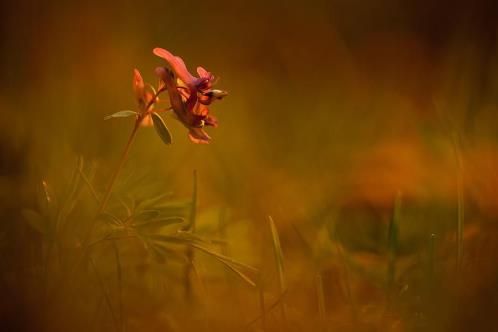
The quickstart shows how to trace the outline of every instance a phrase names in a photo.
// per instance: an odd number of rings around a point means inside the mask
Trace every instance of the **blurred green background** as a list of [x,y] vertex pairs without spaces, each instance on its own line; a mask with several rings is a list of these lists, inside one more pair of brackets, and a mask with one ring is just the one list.
[[[496,245],[498,230],[498,38],[498,6],[496,1],[439,1],[431,3],[411,0],[255,1],[30,1],[22,0],[0,3],[0,187],[2,218],[3,271],[12,272],[22,268],[26,244],[35,236],[21,226],[20,209],[32,206],[42,178],[55,183],[69,177],[79,155],[98,165],[95,187],[102,191],[134,124],[126,119],[103,121],[104,116],[135,106],[131,85],[133,68],[139,68],[146,81],[155,84],[154,68],[165,63],[151,53],[154,47],[163,47],[182,57],[193,73],[199,64],[220,77],[217,87],[228,91],[230,95],[210,108],[220,121],[219,128],[208,130],[213,139],[209,146],[191,145],[184,127],[173,119],[166,119],[175,142],[166,148],[150,127],[138,132],[126,169],[149,172],[167,183],[167,191],[180,198],[190,196],[193,169],[199,173],[199,210],[204,211],[220,208],[228,208],[233,220],[248,220],[255,251],[265,252],[266,215],[272,215],[281,229],[284,251],[299,252],[292,225],[314,232],[322,226],[331,231],[331,219],[343,246],[353,252],[383,253],[380,247],[397,192],[402,192],[408,210],[405,252],[413,252],[436,230],[451,242],[456,221],[458,178],[463,180],[468,261],[469,288],[458,311],[473,314],[452,316],[446,326],[457,329],[496,327],[498,280]],[[3,317],[30,316],[23,301],[30,286],[11,283],[7,277],[2,282],[3,298],[16,298],[17,304],[2,299],[0,307]]]

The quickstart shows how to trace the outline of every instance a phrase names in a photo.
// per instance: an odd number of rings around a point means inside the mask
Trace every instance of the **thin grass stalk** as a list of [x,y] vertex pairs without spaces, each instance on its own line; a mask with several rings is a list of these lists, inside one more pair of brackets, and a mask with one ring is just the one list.
[[[192,276],[193,272],[194,252],[193,248],[190,246],[186,246],[185,252],[188,262],[185,266],[184,271],[184,280],[185,294],[188,301],[193,301]],[[197,207],[197,172],[195,169],[193,172],[193,185],[192,192],[191,207],[188,224],[183,228],[183,231],[194,233],[195,232]]]
[[396,197],[392,216],[389,224],[388,233],[388,257],[387,280],[387,284],[389,292],[392,292],[395,281],[396,269],[397,248],[398,227],[400,221],[401,203],[401,193],[398,193]]
[[[271,216],[268,216],[272,237],[273,249],[275,257],[275,262],[278,274],[279,279],[279,283],[280,293],[282,295],[286,292],[287,288],[286,282],[284,265],[283,260],[283,253],[280,242],[278,231],[273,220]],[[286,305],[284,300],[282,299],[280,306],[282,316],[285,326],[287,326],[287,310]]]
[[448,136],[453,149],[455,160],[456,169],[457,201],[457,214],[456,237],[456,262],[455,266],[457,274],[460,275],[462,267],[462,263],[464,252],[464,248],[463,237],[465,217],[464,212],[464,193],[465,189],[464,180],[464,164],[462,154],[462,138],[457,128],[450,120],[451,120],[448,115],[442,112],[439,103],[435,101],[435,105],[436,111],[438,111],[443,119],[446,119]]
[[267,322],[265,304],[264,291],[262,273],[260,272],[259,274],[258,272],[257,287],[259,299],[259,306],[261,313],[261,329],[264,331],[268,330],[267,329]]
[[265,305],[265,309],[263,313],[259,315],[246,324],[246,328],[248,328],[263,318],[263,314],[264,312],[267,321],[268,321],[268,317],[275,317],[274,314],[273,310],[279,306],[283,300],[287,293],[287,290],[286,292],[280,295],[273,303],[268,306]]
[[99,274],[94,261],[91,257],[89,260],[92,268],[93,269],[96,276],[103,295],[111,316],[114,327],[117,332],[119,332],[119,324],[118,319],[112,305],[112,302],[109,293],[108,293],[103,280]]
[[119,249],[115,241],[113,241],[112,244],[113,249],[115,254],[116,268],[117,282],[118,294],[119,316],[119,331],[122,332],[124,331],[124,322],[123,289],[122,268],[121,261],[119,251]]
[[356,328],[359,322],[358,317],[358,311],[355,299],[353,295],[351,280],[350,276],[351,272],[344,254],[342,247],[339,243],[336,236],[336,233],[335,220],[333,224],[332,236],[335,251],[337,256],[342,266],[343,273],[341,273],[341,287],[344,292],[349,305],[351,316],[352,323]]
[[91,195],[97,203],[98,205],[100,202],[100,200],[97,193],[94,188],[89,179],[81,169],[80,171],[80,175],[83,180],[87,186],[91,194]]
[[436,234],[432,233],[430,237],[429,248],[428,272],[429,279],[429,283],[432,287],[434,277],[435,257],[435,248]]
[[225,242],[219,244],[221,245],[220,246],[221,252],[224,256],[229,256],[229,252],[227,242],[227,236],[226,229],[227,225],[226,221],[226,217],[227,211],[226,213],[226,208],[222,208],[219,215],[218,222],[218,227],[220,239]]
[[[218,228],[219,236],[221,241],[219,245],[220,247],[221,254],[226,257],[230,257],[230,252],[227,239],[227,207],[222,207],[219,213],[218,224]],[[237,320],[239,321],[243,321],[245,316],[245,312],[242,307],[244,307],[242,303],[240,294],[239,289],[233,282],[232,275],[230,271],[225,269],[225,274],[226,282],[229,288],[233,298],[236,310]],[[258,280],[256,283],[256,287],[258,287]]]
[[192,265],[191,265],[193,277],[194,275],[196,279],[199,286],[198,288],[200,293],[199,299],[200,298],[201,300],[199,301],[201,305],[203,319],[204,327],[207,331],[211,331],[210,327],[209,316],[207,301],[207,293],[205,284],[202,278],[198,268],[194,261],[192,261]]
[[458,208],[457,215],[457,263],[456,265],[457,269],[457,273],[460,274],[462,270],[463,261],[464,243],[463,237],[464,229],[465,208],[464,207],[464,194],[463,173],[460,165],[457,177],[457,196],[458,194],[457,200]]
[[320,323],[323,328],[324,331],[328,331],[328,326],[326,318],[325,296],[324,291],[322,274],[318,271],[315,278],[316,289],[317,293],[317,300],[318,308]]
[[252,287],[256,287],[256,283],[252,281],[249,277],[239,270],[239,268],[244,268],[250,271],[258,273],[258,270],[248,265],[235,261],[228,257],[218,254],[203,247],[192,243],[190,246],[206,253],[210,255],[216,259],[227,267],[232,271],[238,275],[238,276]]
[[93,315],[92,316],[89,326],[93,326],[94,327],[94,331],[98,331],[98,327],[99,319],[101,312],[101,308],[104,301],[105,300],[103,295],[102,294],[99,298],[97,303],[96,304],[95,311]]
[[[73,171],[69,185],[65,189],[64,198],[63,202],[59,205],[50,228],[48,238],[48,244],[45,259],[43,277],[45,288],[43,296],[43,301],[47,301],[49,294],[49,280],[48,276],[50,267],[50,262],[55,248],[56,253],[58,257],[59,266],[62,266],[62,257],[60,248],[58,248],[57,237],[60,231],[62,222],[69,212],[67,212],[69,204],[72,202],[74,196],[77,191],[79,180],[79,175],[78,170],[82,169],[83,165],[83,160],[81,156],[79,156],[76,163],[76,167]],[[52,204],[52,200],[48,186],[47,181],[42,181],[42,183],[46,199],[48,205]]]

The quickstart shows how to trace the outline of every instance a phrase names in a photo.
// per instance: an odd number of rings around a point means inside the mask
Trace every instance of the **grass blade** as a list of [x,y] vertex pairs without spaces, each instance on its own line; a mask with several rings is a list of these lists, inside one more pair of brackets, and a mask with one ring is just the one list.
[[[283,257],[283,253],[279,237],[278,231],[272,218],[268,216],[271,232],[272,238],[273,248],[275,259],[279,280],[280,294],[284,294],[286,292],[287,288],[285,276],[284,262]],[[281,309],[282,315],[285,325],[287,325],[287,311],[284,299],[281,303]]]
[[388,289],[392,288],[395,281],[396,267],[395,265],[396,263],[397,247],[398,227],[400,219],[401,203],[401,193],[398,193],[395,199],[393,214],[389,224],[388,233],[388,258],[387,279],[387,283]]
[[316,288],[317,292],[318,308],[320,320],[323,325],[327,324],[326,323],[326,315],[325,302],[325,298],[323,286],[323,281],[322,276],[320,272],[319,271],[316,275]]

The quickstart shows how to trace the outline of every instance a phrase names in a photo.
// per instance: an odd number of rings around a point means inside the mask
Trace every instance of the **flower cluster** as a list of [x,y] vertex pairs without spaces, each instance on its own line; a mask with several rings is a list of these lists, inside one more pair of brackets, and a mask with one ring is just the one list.
[[197,68],[198,77],[193,76],[188,70],[183,60],[179,57],[162,48],[154,48],[153,53],[162,58],[169,64],[170,69],[166,67],[160,67],[156,68],[156,72],[162,83],[161,88],[165,88],[168,92],[171,106],[177,118],[189,131],[189,137],[192,142],[200,144],[205,144],[209,143],[210,139],[209,135],[204,131],[204,126],[217,126],[217,122],[216,118],[209,114],[209,106],[213,101],[221,99],[227,95],[225,91],[214,89],[215,79],[213,75],[202,67]]

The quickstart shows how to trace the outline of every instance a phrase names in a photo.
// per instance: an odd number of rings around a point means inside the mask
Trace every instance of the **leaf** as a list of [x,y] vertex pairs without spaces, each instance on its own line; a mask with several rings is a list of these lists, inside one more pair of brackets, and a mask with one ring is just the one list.
[[163,204],[154,206],[154,209],[159,210],[162,216],[177,216],[188,217],[191,205],[190,201],[179,201],[177,202],[170,202]]
[[124,111],[119,111],[115,113],[105,117],[104,120],[108,120],[112,118],[120,118],[133,116],[137,116],[138,114],[137,112],[129,110],[122,110]]
[[123,225],[123,221],[121,219],[114,215],[110,213],[106,212],[103,212],[96,217],[99,219],[101,219],[114,225],[122,226]]
[[162,118],[157,114],[157,113],[153,112],[151,114],[154,126],[158,134],[163,141],[166,145],[170,145],[172,141],[172,137]]
[[156,261],[160,263],[164,263],[168,261],[171,261],[183,264],[187,263],[187,259],[184,255],[184,251],[180,251],[157,244],[149,243],[147,248],[152,255],[156,260]]
[[212,256],[220,261],[224,262],[237,267],[246,269],[255,273],[258,273],[258,269],[246,264],[235,260],[229,257],[225,256],[205,247],[192,243],[191,246],[203,252]]
[[147,235],[148,238],[153,241],[168,243],[175,244],[189,244],[193,241],[190,239],[188,239],[181,237],[173,235],[157,235],[153,234],[155,235]]
[[213,257],[223,264],[236,274],[243,280],[253,287],[256,287],[256,283],[238,268],[243,268],[258,274],[259,271],[255,268],[249,265],[239,262],[221,254],[219,254],[209,249],[195,244],[191,244],[192,247],[197,249]]
[[159,210],[149,209],[147,210],[145,210],[141,211],[134,216],[133,217],[134,219],[143,221],[147,221],[151,219],[159,217],[160,213],[160,211]]
[[153,207],[162,201],[164,201],[167,197],[171,196],[170,192],[165,194],[161,194],[155,197],[150,198],[148,197],[144,199],[138,200],[137,201],[136,209],[140,210],[141,209],[146,209],[152,207]]
[[272,235],[273,248],[275,257],[281,290],[282,292],[286,290],[286,285],[284,271],[283,254],[278,233],[278,231],[272,218],[270,216],[268,217]]
[[181,217],[167,217],[165,218],[152,220],[148,220],[143,222],[134,222],[133,227],[137,228],[158,227],[162,227],[174,224],[181,223],[185,221],[185,219]]

